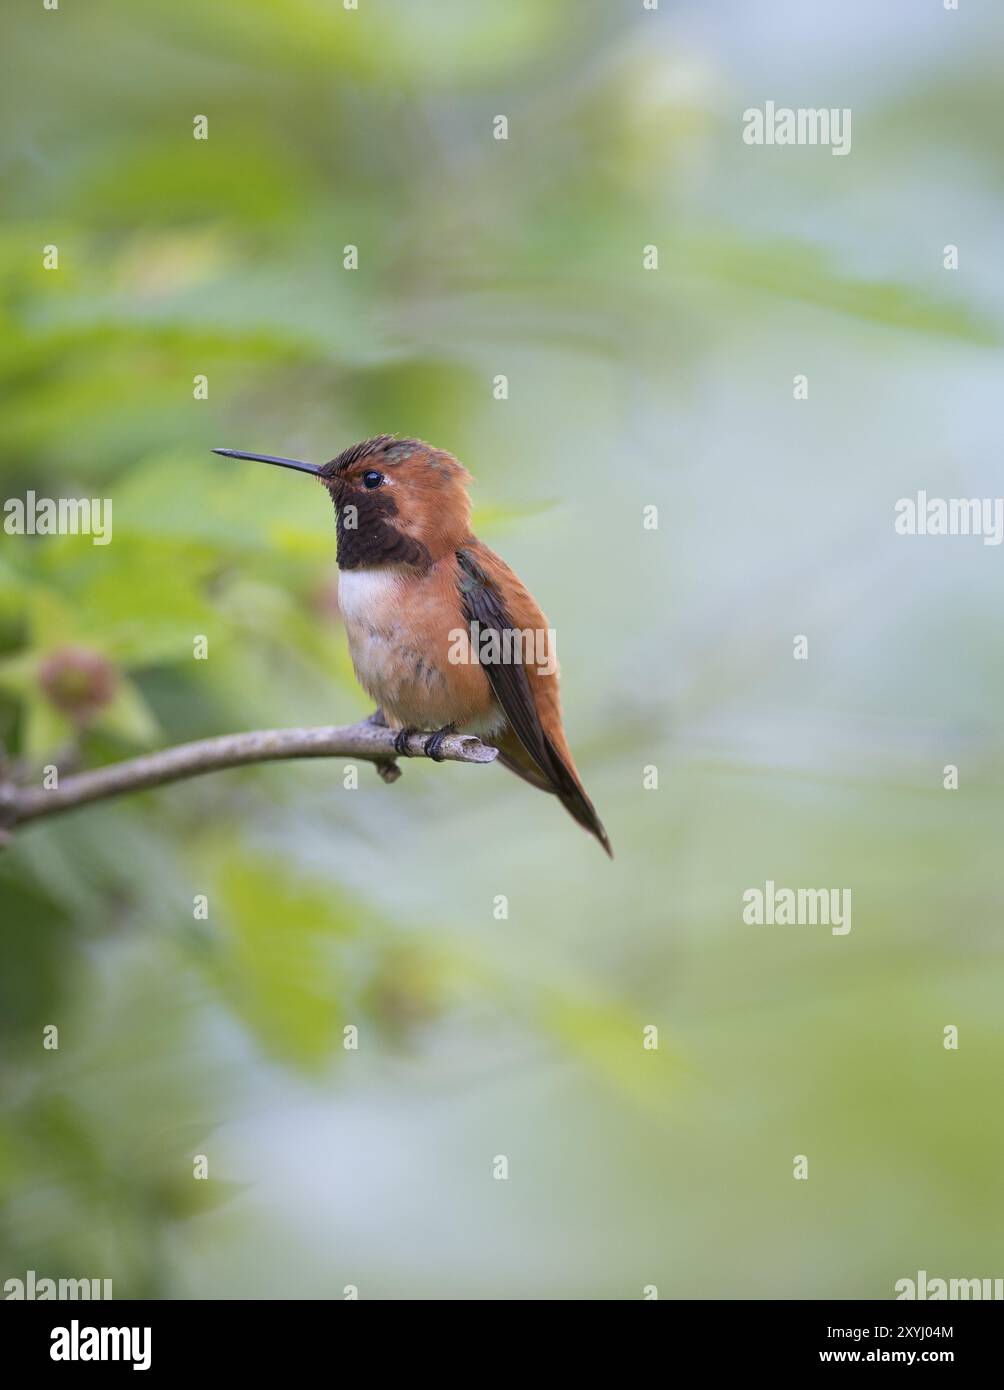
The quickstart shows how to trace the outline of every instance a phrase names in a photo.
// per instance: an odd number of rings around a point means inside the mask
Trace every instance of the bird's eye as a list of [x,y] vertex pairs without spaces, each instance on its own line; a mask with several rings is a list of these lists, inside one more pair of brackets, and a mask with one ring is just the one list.
[[362,482],[364,487],[371,490],[380,486],[385,482],[385,478],[379,471],[373,470],[367,470],[362,476]]

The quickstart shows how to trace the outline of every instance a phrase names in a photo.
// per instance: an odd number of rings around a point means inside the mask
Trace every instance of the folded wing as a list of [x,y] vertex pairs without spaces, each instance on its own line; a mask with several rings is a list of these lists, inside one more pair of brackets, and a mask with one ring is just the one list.
[[[606,833],[576,773],[561,727],[556,674],[545,675],[521,661],[503,658],[523,651],[520,633],[528,627],[544,631],[546,622],[530,595],[493,552],[478,543],[457,551],[462,604],[467,622],[477,622],[482,634],[495,632],[498,661],[480,661],[496,699],[507,718],[509,729],[498,741],[501,761],[531,784],[556,795],[575,820],[597,838],[610,857],[613,853]],[[523,612],[516,616],[509,612],[497,579],[504,575],[514,589]]]

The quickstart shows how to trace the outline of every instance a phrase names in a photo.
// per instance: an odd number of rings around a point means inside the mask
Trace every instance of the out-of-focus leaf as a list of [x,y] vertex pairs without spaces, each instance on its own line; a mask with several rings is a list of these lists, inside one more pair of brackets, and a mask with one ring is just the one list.
[[142,745],[150,745],[157,741],[160,733],[158,721],[135,685],[120,676],[112,702],[95,717],[94,727],[124,740]]
[[355,1022],[341,1013],[346,997],[346,980],[338,965],[338,944],[357,930],[350,911],[332,890],[290,875],[284,863],[274,858],[251,858],[230,852],[215,869],[216,893],[211,896],[211,920],[219,923],[227,953],[218,963],[223,984],[236,1010],[251,1026],[268,1052],[301,1065],[318,1067],[327,1059],[345,1024]]
[[824,252],[803,242],[756,245],[709,234],[681,243],[672,263],[679,269],[691,269],[734,285],[809,303],[844,315],[913,332],[939,335],[987,346],[998,345],[1001,335],[990,317],[969,304],[936,298],[926,291],[891,281],[864,280],[838,271]]

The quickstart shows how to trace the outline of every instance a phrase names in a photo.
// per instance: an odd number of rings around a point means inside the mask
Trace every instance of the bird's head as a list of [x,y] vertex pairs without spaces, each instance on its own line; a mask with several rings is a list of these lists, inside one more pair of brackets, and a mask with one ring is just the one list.
[[469,472],[450,454],[417,440],[382,435],[354,444],[320,467],[286,458],[222,449],[213,451],[226,456],[265,462],[314,475],[327,489],[337,510],[338,566],[345,570],[406,564],[423,570],[463,544],[470,532]]

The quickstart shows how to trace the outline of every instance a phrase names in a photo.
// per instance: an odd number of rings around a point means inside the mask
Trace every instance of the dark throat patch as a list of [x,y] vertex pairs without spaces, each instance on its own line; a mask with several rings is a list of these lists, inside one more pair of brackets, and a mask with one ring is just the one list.
[[337,515],[337,562],[340,569],[374,568],[383,565],[409,565],[424,570],[431,565],[431,557],[425,545],[400,531],[392,524],[398,510],[393,498],[383,491],[360,492],[330,488]]

